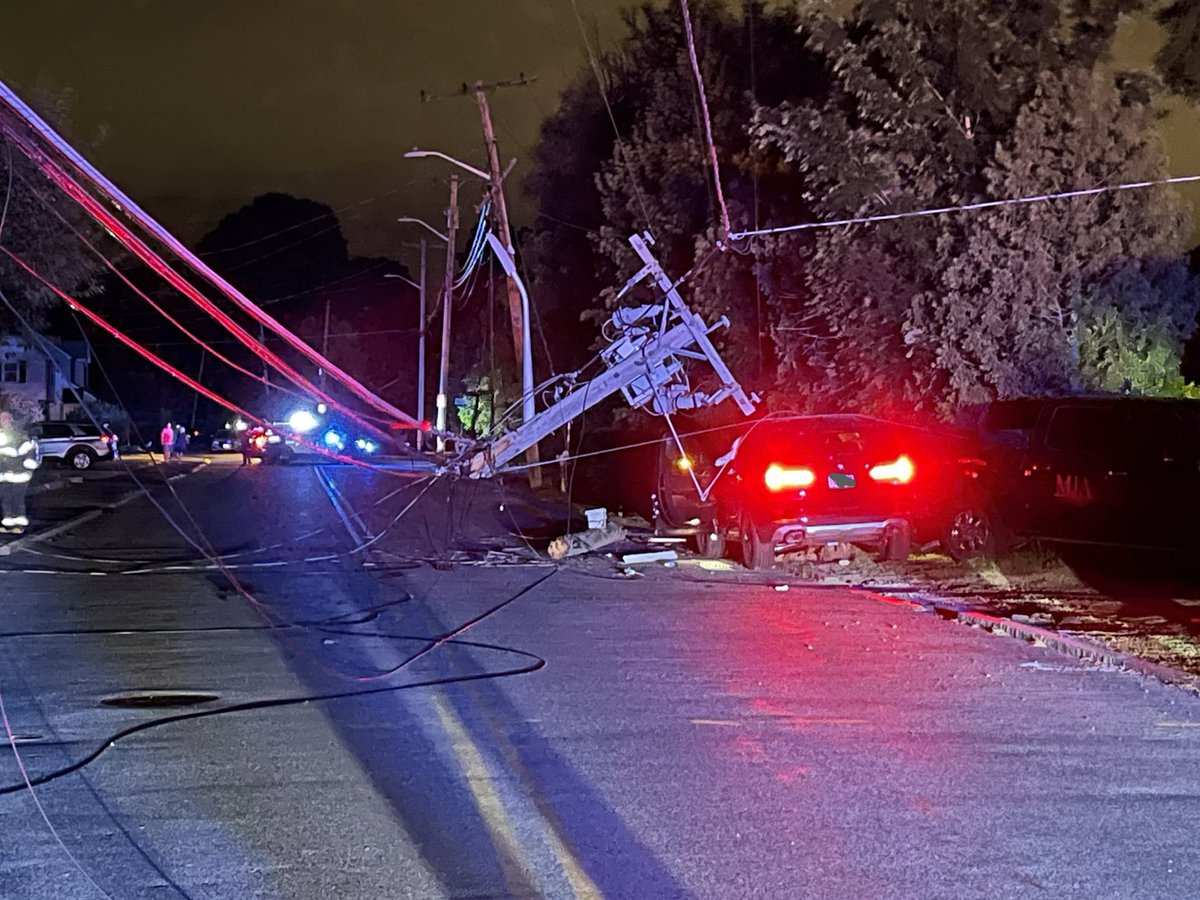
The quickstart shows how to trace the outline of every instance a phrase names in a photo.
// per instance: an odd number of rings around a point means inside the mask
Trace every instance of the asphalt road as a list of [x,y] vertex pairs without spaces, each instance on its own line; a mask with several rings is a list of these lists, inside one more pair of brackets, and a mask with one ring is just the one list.
[[47,540],[27,540],[0,560],[0,682],[9,748],[0,750],[0,896],[7,898],[119,898],[688,897],[1193,897],[1200,869],[1200,706],[1195,696],[1151,679],[961,624],[871,592],[711,576],[696,568],[649,568],[630,578],[602,559],[552,566],[535,559],[511,528],[534,531],[549,513],[511,485],[434,482],[413,471],[366,472],[346,467],[239,468],[222,460],[165,484],[160,469],[142,469],[154,503],[115,476],[40,494],[34,514],[99,514]]

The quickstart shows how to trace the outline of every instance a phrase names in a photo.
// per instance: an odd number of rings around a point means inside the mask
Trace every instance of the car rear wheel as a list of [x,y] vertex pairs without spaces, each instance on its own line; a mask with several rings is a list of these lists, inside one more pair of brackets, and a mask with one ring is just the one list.
[[700,529],[695,536],[698,553],[706,559],[720,559],[725,555],[727,541],[725,534],[714,527]]
[[974,558],[995,556],[997,541],[991,516],[983,509],[976,507],[965,507],[954,514],[947,523],[941,537],[942,548],[955,562]]
[[70,450],[65,458],[66,462],[74,469],[78,471],[83,471],[89,469],[95,464],[97,457],[94,451],[86,447],[75,447]]
[[747,516],[743,518],[741,526],[741,541],[743,561],[746,567],[755,570],[764,570],[769,569],[774,565],[775,555],[773,543],[769,539],[764,540],[751,518]]

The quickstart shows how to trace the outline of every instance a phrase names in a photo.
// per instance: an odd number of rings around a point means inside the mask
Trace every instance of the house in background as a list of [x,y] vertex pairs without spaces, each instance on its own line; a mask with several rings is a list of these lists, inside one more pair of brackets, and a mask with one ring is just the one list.
[[79,395],[86,393],[91,348],[83,341],[67,341],[27,334],[0,335],[0,390],[37,407],[44,419],[59,420],[80,409]]

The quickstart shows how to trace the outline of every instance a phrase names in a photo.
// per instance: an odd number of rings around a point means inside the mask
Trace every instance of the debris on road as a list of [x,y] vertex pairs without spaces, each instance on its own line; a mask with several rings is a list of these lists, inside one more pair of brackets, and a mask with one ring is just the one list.
[[626,531],[620,524],[608,524],[602,529],[589,529],[585,531],[561,536],[550,542],[547,552],[552,559],[561,559],[593,551],[625,539]]
[[622,564],[627,565],[658,562],[675,562],[678,558],[678,554],[673,550],[665,550],[661,551],[645,552],[625,554],[621,559]]

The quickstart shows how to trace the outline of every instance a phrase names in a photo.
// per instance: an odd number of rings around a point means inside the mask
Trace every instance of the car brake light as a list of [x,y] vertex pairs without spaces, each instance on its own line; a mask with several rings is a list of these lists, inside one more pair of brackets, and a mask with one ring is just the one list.
[[109,435],[101,435],[100,439],[102,443],[106,444],[110,443],[111,439]]
[[791,488],[807,488],[815,483],[815,474],[808,468],[791,468],[772,463],[765,471],[764,480],[767,488],[772,491],[779,491]]
[[902,455],[894,461],[874,466],[869,471],[870,477],[877,481],[883,481],[898,484],[908,484],[915,475],[915,467],[911,459],[907,455]]

